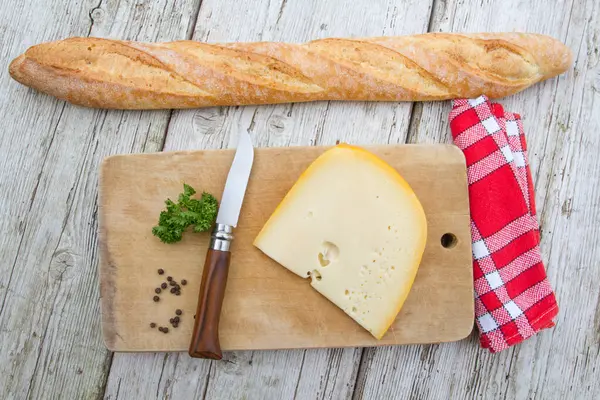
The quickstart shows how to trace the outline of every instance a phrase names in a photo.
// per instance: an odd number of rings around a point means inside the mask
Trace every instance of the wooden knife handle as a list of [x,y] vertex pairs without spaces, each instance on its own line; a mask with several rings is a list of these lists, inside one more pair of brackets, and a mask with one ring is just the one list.
[[206,257],[200,289],[192,339],[189,349],[189,356],[197,358],[205,358],[219,360],[222,358],[222,354],[219,341],[218,328],[222,304],[226,286],[231,254],[229,251],[224,251],[209,249]]

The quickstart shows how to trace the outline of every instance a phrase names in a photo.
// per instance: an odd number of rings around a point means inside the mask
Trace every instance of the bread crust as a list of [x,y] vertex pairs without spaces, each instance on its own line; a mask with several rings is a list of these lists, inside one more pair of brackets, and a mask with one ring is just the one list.
[[272,42],[237,43],[203,43],[191,41],[148,43],[95,38],[70,38],[33,46],[12,61],[9,67],[10,77],[25,85],[71,103],[88,107],[118,109],[148,109],[193,108],[230,105],[269,104],[326,100],[385,101],[418,101],[443,100],[461,97],[472,98],[484,94],[491,98],[505,97],[566,71],[573,64],[573,55],[568,47],[548,36],[524,33],[427,33],[418,35],[360,38],[327,38],[300,44]]

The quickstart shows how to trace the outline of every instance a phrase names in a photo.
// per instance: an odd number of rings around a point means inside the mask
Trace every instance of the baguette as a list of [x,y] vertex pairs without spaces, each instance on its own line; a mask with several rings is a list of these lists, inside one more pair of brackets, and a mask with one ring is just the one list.
[[298,44],[271,42],[209,44],[192,41],[149,43],[93,38],[72,38],[35,45],[11,62],[9,69],[11,77],[25,85],[74,104],[90,107],[117,109],[157,109],[300,102],[324,100],[393,101],[425,101],[475,97],[484,94],[493,99],[514,94],[538,82],[555,76],[565,71],[572,65],[573,57],[568,47],[548,36],[522,33],[487,33],[473,34],[427,33],[407,36],[359,38],[355,39],[329,38]]

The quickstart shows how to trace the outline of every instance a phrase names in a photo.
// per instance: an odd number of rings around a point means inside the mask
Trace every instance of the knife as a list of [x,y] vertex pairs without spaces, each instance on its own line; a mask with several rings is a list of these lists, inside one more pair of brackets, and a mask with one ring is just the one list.
[[237,225],[241,208],[253,162],[254,151],[248,132],[241,132],[236,152],[228,174],[223,193],[205,262],[200,289],[192,338],[188,352],[191,357],[220,360],[222,356],[219,340],[218,329],[222,304],[225,291],[231,255],[230,246],[233,239],[233,230]]

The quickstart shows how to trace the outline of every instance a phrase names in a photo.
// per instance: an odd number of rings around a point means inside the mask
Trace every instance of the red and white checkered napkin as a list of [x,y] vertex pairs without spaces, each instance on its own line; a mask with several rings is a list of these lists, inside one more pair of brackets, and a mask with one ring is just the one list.
[[559,313],[554,294],[547,279],[539,248],[540,239],[534,200],[534,190],[528,162],[526,143],[520,115],[503,111],[501,104],[491,103],[485,95],[474,99],[458,99],[453,101],[453,108],[449,116],[451,130],[455,143],[464,153],[467,162],[471,220],[476,322],[480,332],[481,345],[493,352],[501,351],[532,336],[542,329],[554,326],[553,318]]

